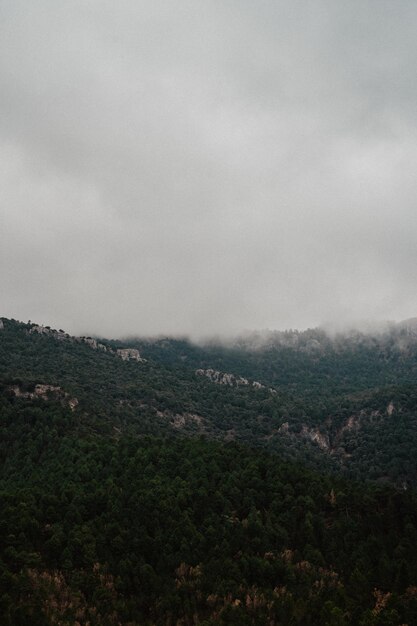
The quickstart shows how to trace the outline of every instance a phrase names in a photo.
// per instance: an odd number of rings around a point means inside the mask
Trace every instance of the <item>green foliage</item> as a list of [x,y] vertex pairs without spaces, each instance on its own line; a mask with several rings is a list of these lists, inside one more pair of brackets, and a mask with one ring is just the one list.
[[[97,623],[173,624],[196,614],[201,622],[219,617],[221,623],[263,624],[273,619],[278,623],[329,624],[357,624],[375,605],[374,590],[393,595],[389,605],[406,624],[413,600],[407,590],[417,581],[416,550],[410,539],[415,536],[417,525],[417,504],[414,496],[380,487],[366,488],[332,479],[280,461],[274,457],[231,444],[226,445],[200,440],[91,436],[85,438],[58,436],[57,431],[44,430],[44,447],[34,461],[27,464],[27,473],[18,471],[32,441],[29,436],[22,445],[22,457],[9,452],[0,483],[1,547],[4,587],[3,610],[14,624],[23,610],[40,623],[54,623],[50,606],[60,606],[62,623],[74,623],[76,610],[86,617],[96,615]],[[72,417],[63,409],[57,425]],[[43,417],[48,420],[49,409],[45,406]],[[381,554],[386,562],[381,570]]]
[[[406,350],[398,348],[408,337],[386,335],[378,340],[361,336],[333,341],[318,331],[282,334],[281,343],[267,345],[261,349],[250,349],[246,346],[224,347],[218,345],[196,346],[185,340],[103,342],[106,348],[138,347],[147,363],[125,362],[109,351],[97,350],[68,338],[59,339],[30,332],[31,326],[5,319],[4,329],[0,331],[0,380],[3,384],[3,394],[13,395],[9,387],[16,383],[25,391],[32,391],[36,383],[56,385],[79,402],[74,414],[78,431],[116,436],[122,434],[167,434],[192,436],[201,435],[220,440],[232,440],[265,448],[290,460],[297,460],[321,470],[336,471],[358,479],[390,481],[403,488],[417,483],[417,393],[414,388],[417,371],[417,346],[411,342]],[[266,388],[256,389],[250,386],[231,387],[215,384],[205,377],[195,375],[196,368],[212,368],[261,382]],[[317,438],[317,432],[323,436],[328,449],[322,449],[310,440]],[[321,350],[310,352],[307,344],[313,340],[320,341]],[[26,420],[36,422],[35,411]]]
[[[129,342],[129,346],[139,347],[147,363],[124,362],[112,353],[73,341],[28,333],[30,326],[6,320],[0,338],[0,623],[9,626],[24,624],[164,625],[191,624],[374,625],[417,624],[417,501],[412,487],[416,480],[415,353],[397,354],[394,349],[358,344],[342,346],[321,341],[325,348],[319,355],[282,346],[256,351],[243,348],[197,347],[185,341]],[[211,367],[262,382],[266,389],[220,386],[194,373],[198,367]],[[319,429],[333,446],[332,454],[321,451],[304,436],[305,429]],[[348,476],[374,479],[374,483],[347,480]],[[356,427],[342,430],[351,416]]]

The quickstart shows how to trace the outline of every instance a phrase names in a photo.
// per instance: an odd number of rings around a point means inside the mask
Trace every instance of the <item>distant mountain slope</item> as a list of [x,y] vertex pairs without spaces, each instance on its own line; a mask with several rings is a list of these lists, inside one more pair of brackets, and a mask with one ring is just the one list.
[[417,446],[417,334],[414,322],[408,321],[373,334],[353,333],[331,337],[320,330],[255,335],[241,338],[228,345],[215,344],[197,345],[185,340],[170,339],[115,341],[69,337],[65,332],[4,319],[0,333],[0,378],[4,394],[35,384],[56,386],[76,402],[75,415],[84,429],[101,433],[200,435],[223,440],[234,440],[263,447],[294,460],[299,459],[315,467],[342,471],[348,475],[377,480],[389,480],[403,487],[417,483],[417,460],[414,452]]
[[184,340],[166,338],[155,340],[134,340],[130,342],[159,363],[197,371],[217,372],[217,379],[227,376],[242,377],[273,390],[277,397],[270,401],[282,421],[279,426],[269,422],[268,446],[280,446],[284,438],[290,447],[301,442],[313,441],[320,450],[347,471],[362,477],[377,479],[393,479],[399,484],[415,483],[417,477],[413,451],[417,442],[417,321],[413,319],[396,324],[388,324],[376,331],[366,332],[353,331],[331,335],[319,330],[255,333],[241,337],[227,344],[213,342],[197,345]]
[[[417,531],[414,343],[400,349],[390,340],[321,340],[325,348],[314,355],[298,346],[198,346],[173,339],[122,342],[68,336],[64,332],[2,318],[0,330],[0,624],[7,626],[121,626],[217,626],[294,626],[396,626],[417,623]],[[381,484],[348,481],[352,477],[379,479]]]

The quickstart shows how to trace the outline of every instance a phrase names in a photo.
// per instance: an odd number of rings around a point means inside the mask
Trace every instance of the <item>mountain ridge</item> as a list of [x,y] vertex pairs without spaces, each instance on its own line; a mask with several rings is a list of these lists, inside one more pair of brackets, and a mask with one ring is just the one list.
[[[4,318],[0,339],[10,338],[8,354],[3,351],[0,372],[9,376],[23,377],[23,381],[58,386],[78,400],[77,413],[83,411],[93,419],[96,428],[141,433],[174,433],[187,436],[199,434],[217,439],[234,440],[259,446],[284,455],[365,479],[390,480],[399,486],[412,485],[417,479],[417,465],[411,459],[413,446],[417,445],[416,418],[417,401],[414,385],[417,374],[417,343],[408,322],[395,325],[389,332],[376,338],[357,334],[343,342],[339,336],[334,341],[320,330],[282,333],[273,346],[252,350],[240,345],[231,347],[212,343],[202,346],[183,339],[131,339],[127,342],[86,337],[77,338],[36,324],[25,324]],[[305,350],[304,346],[319,336],[322,341],[323,350]],[[133,359],[123,360],[126,351]],[[399,454],[401,445],[406,452]],[[367,442],[374,439],[374,447]]]
[[[311,331],[295,346],[275,345],[264,350],[214,345],[200,346],[179,339],[118,341],[60,336],[63,331],[29,331],[38,326],[1,318],[0,347],[0,619],[5,626],[121,626],[215,626],[296,626],[395,626],[415,623],[417,618],[417,466],[415,458],[417,439],[416,350],[412,339],[406,350],[397,350],[395,337],[382,342],[359,340],[346,345],[325,343],[325,351],[297,349],[312,339]],[[141,359],[124,359],[118,350],[130,350]]]

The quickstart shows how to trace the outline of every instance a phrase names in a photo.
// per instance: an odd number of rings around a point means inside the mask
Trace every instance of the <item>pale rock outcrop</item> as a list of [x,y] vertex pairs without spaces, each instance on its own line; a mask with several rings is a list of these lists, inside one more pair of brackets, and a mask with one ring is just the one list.
[[133,360],[134,361],[142,362],[143,360],[140,355],[139,350],[138,350],[134,348],[124,348],[122,349],[117,349],[116,353],[122,360],[127,361]]
[[49,394],[61,394],[62,390],[59,386],[55,386],[43,384],[36,384],[33,391],[23,391],[19,385],[14,385],[9,388],[14,394],[17,397],[32,399],[40,397],[46,399]]
[[112,352],[111,348],[106,348],[108,347],[103,344],[105,343],[100,343],[96,340],[98,339],[93,339],[93,337],[70,337],[70,339],[79,343],[84,343],[88,346],[94,350],[101,350],[104,352]]
[[77,406],[78,406],[79,402],[77,398],[72,398],[68,400],[68,405],[73,412]]
[[91,337],[81,336],[72,336],[61,330],[55,330],[43,325],[32,325],[28,332],[31,334],[37,333],[36,334],[48,336],[61,341],[67,341],[71,343],[79,343],[84,344],[94,350],[101,351],[116,355],[125,361],[147,362],[141,357],[139,351],[135,348],[121,348],[114,350],[111,347],[99,342],[97,339]]
[[[208,369],[196,369],[195,374],[199,376],[205,376],[215,384],[231,386],[231,387],[248,386],[258,390],[267,388],[264,385],[257,381],[250,381],[246,378],[229,373],[221,372],[210,368]],[[273,389],[269,389],[270,393],[276,394],[276,390]]]
[[327,450],[330,448],[330,444],[328,435],[325,435],[317,429],[308,428],[305,424],[302,428],[301,433],[302,435],[318,445],[322,450]]
[[232,386],[233,387],[242,385],[245,386],[249,385],[249,381],[245,378],[228,373],[217,371],[213,369],[209,368],[210,369],[197,369],[195,373],[199,376],[205,376],[215,384]]
[[51,398],[61,400],[62,403],[68,405],[71,410],[74,411],[78,404],[78,399],[74,397],[70,398],[69,394],[63,391],[61,387],[45,384],[35,384],[33,391],[25,391],[18,385],[13,385],[9,387],[10,391],[18,398],[33,399],[39,399],[47,400]]
[[360,429],[361,423],[361,415],[351,415],[346,421],[340,428],[337,432],[335,438],[335,443],[338,443],[344,433],[349,432],[356,431]]
[[109,351],[112,352],[112,350],[103,344],[98,342],[96,339],[90,337],[86,337],[82,336],[83,337],[72,337],[70,338],[79,343],[83,343],[95,350],[101,350],[105,352]]
[[287,422],[285,422],[279,427],[277,432],[282,433],[288,434],[289,432],[289,423]]
[[70,335],[61,330],[58,331],[46,326],[40,325],[35,325],[30,328],[29,333],[30,334],[36,333],[42,335],[50,336],[58,340],[64,340],[71,339]]
[[190,424],[194,424],[201,428],[203,425],[204,420],[203,417],[197,414],[187,413],[181,414],[175,414],[171,421],[173,427],[179,429],[183,428]]
[[90,337],[81,337],[82,342],[86,344],[95,350],[99,349],[98,348],[98,344],[97,340]]

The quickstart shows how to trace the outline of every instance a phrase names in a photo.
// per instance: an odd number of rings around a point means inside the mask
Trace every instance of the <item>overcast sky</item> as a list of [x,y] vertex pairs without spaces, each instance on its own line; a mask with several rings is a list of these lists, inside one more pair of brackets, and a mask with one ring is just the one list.
[[401,319],[417,315],[417,7],[415,0],[165,0],[0,0],[0,315],[45,323],[71,332],[119,336],[128,334],[229,333],[247,329],[303,328],[327,322],[348,322],[359,319]]

